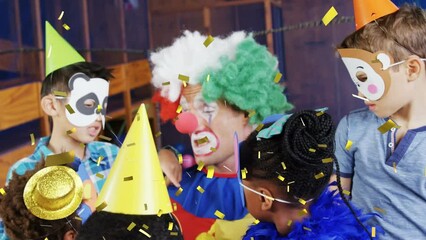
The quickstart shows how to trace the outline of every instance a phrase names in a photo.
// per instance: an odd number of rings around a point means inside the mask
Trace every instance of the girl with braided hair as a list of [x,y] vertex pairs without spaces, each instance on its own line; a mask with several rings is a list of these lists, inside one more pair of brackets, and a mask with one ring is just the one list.
[[291,115],[284,115],[273,124],[267,123],[260,132],[253,132],[245,141],[240,144],[240,165],[242,180],[241,185],[244,191],[246,205],[250,213],[261,222],[250,227],[243,239],[369,239],[369,233],[361,222],[366,220],[367,216],[360,216],[362,212],[349,205],[341,192],[340,196],[327,188],[331,176],[333,172],[334,146],[334,128],[331,116],[323,112],[304,110]]

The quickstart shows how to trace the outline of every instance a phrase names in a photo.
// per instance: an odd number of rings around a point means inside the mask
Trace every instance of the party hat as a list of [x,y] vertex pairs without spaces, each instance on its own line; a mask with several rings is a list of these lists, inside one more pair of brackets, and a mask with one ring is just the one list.
[[356,30],[360,29],[367,24],[375,20],[384,16],[392,13],[398,10],[397,6],[389,0],[353,0],[354,7],[354,11]]
[[97,200],[96,206],[98,210],[114,213],[130,214],[135,215],[153,215],[172,212],[172,208],[160,164],[146,111],[144,103],[139,109],[119,152]]
[[51,25],[47,20],[45,23],[45,59],[46,69],[45,74],[46,76],[52,72],[63,67],[79,62],[85,62],[85,59],[61,36],[59,34]]

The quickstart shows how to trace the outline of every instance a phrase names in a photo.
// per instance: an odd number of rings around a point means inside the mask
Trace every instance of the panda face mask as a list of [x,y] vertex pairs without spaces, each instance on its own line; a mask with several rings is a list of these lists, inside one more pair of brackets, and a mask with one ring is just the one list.
[[101,115],[103,128],[104,128],[109,88],[109,83],[105,79],[99,78],[91,78],[82,73],[75,73],[70,79],[68,83],[70,90],[70,94],[68,103],[74,111],[71,115],[70,111],[66,111],[66,116],[70,123],[78,127],[85,127],[95,122],[99,115]]

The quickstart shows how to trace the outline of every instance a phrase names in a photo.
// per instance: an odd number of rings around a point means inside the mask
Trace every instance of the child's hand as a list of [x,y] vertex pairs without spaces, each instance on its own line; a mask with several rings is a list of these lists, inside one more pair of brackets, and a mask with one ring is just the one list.
[[93,183],[90,179],[88,179],[83,182],[83,190],[84,188],[83,195],[83,203],[84,203],[89,206],[92,212],[94,212],[96,209],[96,203],[98,195],[97,194],[95,187]]
[[163,171],[166,176],[166,183],[168,186],[171,182],[175,187],[180,187],[180,183],[179,183],[182,179],[182,167],[179,163],[173,151],[166,149],[161,149],[158,154],[161,167]]

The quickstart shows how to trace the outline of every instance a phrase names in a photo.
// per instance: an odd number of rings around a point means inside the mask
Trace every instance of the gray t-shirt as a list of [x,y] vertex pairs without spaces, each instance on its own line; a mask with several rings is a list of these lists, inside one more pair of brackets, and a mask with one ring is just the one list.
[[[370,225],[380,225],[386,233],[379,239],[426,239],[426,126],[415,129],[408,130],[405,136],[400,141],[396,149],[394,145],[397,129],[392,129],[383,135],[376,129],[388,120],[379,118],[367,109],[361,109],[352,112],[341,120],[336,131],[336,156],[340,165],[341,175],[345,177],[352,177],[352,201],[366,213],[376,212],[382,216],[371,219]],[[353,144],[349,150],[344,149],[349,139]]]

